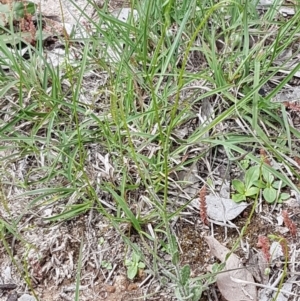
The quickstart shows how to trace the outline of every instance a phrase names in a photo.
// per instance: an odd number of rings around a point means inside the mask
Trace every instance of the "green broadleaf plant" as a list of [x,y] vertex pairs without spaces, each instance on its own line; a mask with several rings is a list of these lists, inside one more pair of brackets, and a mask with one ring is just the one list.
[[132,259],[129,259],[125,260],[125,264],[127,267],[127,277],[132,280],[137,274],[139,269],[143,269],[145,268],[145,264],[142,262],[140,262],[140,260],[141,258],[139,254],[135,253],[134,252],[131,258]]
[[237,193],[233,194],[232,199],[236,202],[238,202],[245,201],[247,197],[251,197],[256,195],[259,191],[259,188],[255,185],[259,178],[260,170],[259,171],[259,166],[253,166],[248,169],[245,174],[244,182],[240,180],[236,179],[232,181],[233,186],[237,192]]
[[289,194],[285,193],[280,193],[281,187],[282,189],[285,185],[280,182],[282,181],[275,181],[275,179],[273,175],[266,169],[262,166],[262,175],[265,187],[263,187],[263,196],[265,200],[269,203],[273,203],[276,201],[279,203],[289,198]]
[[289,198],[289,194],[285,193],[280,193],[281,188],[285,186],[281,181],[276,181],[274,176],[268,169],[263,166],[256,165],[251,167],[247,170],[245,174],[244,181],[238,179],[234,179],[232,182],[233,187],[237,192],[232,195],[232,199],[236,202],[246,201],[247,197],[254,198],[259,192],[262,188],[262,194],[266,202],[270,203],[274,203],[276,201],[279,203]]

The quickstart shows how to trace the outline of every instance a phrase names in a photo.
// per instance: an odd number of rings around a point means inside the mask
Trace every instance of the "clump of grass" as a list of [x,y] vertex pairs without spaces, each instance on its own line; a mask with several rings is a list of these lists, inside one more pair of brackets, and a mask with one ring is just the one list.
[[[85,38],[70,38],[63,65],[54,67],[44,59],[43,49],[30,48],[30,60],[26,60],[16,52],[13,56],[8,46],[0,41],[0,47],[10,71],[1,72],[2,115],[5,122],[0,123],[1,148],[5,153],[0,171],[4,184],[14,190],[15,201],[26,200],[23,210],[15,218],[15,229],[27,212],[48,206],[53,206],[53,214],[47,220],[51,222],[70,220],[93,210],[110,222],[128,247],[134,251],[155,277],[160,278],[162,268],[171,282],[181,278],[174,284],[177,297],[183,300],[196,300],[204,290],[196,291],[189,286],[190,268],[181,267],[179,249],[172,223],[187,206],[170,193],[181,186],[175,175],[197,162],[202,165],[204,157],[212,150],[223,147],[228,158],[244,154],[248,148],[267,149],[269,155],[284,166],[280,173],[270,167],[270,171],[293,189],[297,189],[287,174],[287,169],[296,178],[300,178],[286,157],[293,151],[292,140],[300,137],[299,131],[290,125],[283,105],[274,106],[271,100],[289,81],[297,70],[296,66],[264,99],[258,92],[267,83],[272,82],[282,67],[272,64],[282,51],[291,47],[296,40],[299,29],[297,14],[287,22],[278,21],[274,24],[272,7],[260,18],[253,3],[221,2],[206,1],[133,1],[131,9],[136,9],[138,19],[131,15],[125,23],[105,11],[107,5],[102,9],[95,7],[97,18],[92,20],[81,8],[82,16],[86,18],[93,30]],[[209,97],[214,113],[202,124],[197,123],[198,110]],[[139,234],[141,245],[137,247],[120,228],[125,223]],[[168,264],[157,255],[164,241],[172,260]],[[245,157],[258,165],[260,158],[250,152]],[[20,175],[14,172],[11,166],[21,164],[25,166]],[[201,57],[199,66],[191,66],[195,52]],[[73,61],[70,55],[73,50],[79,59]],[[148,224],[152,225],[151,232],[146,229]],[[179,137],[179,131],[188,133]],[[76,3],[71,1],[78,10]]]

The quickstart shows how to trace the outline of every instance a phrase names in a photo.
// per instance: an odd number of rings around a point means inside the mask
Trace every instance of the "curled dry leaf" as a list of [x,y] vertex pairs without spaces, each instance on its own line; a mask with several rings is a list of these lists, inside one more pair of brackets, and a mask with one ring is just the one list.
[[244,202],[238,203],[235,202],[231,199],[230,199],[219,197],[212,195],[208,195],[207,197],[206,195],[207,212],[208,216],[212,219],[218,221],[223,221],[223,222],[231,220],[235,218],[240,214],[247,208],[249,204]]
[[[216,278],[217,285],[221,293],[225,300],[232,301],[257,301],[257,295],[256,286],[253,284],[247,284],[245,282],[254,283],[254,279],[250,272],[245,268],[241,267],[240,260],[238,256],[234,254],[231,254],[226,262],[225,268],[226,272],[219,273]],[[226,255],[231,251],[225,247],[212,237],[204,237],[209,246],[212,255],[219,259],[219,260],[223,262],[226,260]]]
[[[248,203],[244,202],[237,203],[232,200],[233,199],[221,197],[213,195],[207,195],[205,199],[206,203],[208,217],[214,221],[227,222],[232,220],[241,214],[249,205]],[[195,208],[199,209],[199,199],[196,199],[191,202],[191,205]],[[196,187],[192,188],[196,191]],[[193,191],[194,195],[196,193]],[[191,189],[190,187],[187,188]]]

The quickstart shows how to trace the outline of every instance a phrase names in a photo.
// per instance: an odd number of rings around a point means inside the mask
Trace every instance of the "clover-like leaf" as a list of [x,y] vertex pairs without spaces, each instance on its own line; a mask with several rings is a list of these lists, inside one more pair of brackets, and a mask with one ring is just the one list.
[[232,184],[235,190],[240,194],[244,194],[245,190],[245,186],[243,182],[237,179],[234,179],[232,182]]
[[246,198],[244,194],[242,194],[236,193],[238,194],[233,194],[232,196],[232,200],[237,203],[241,202],[246,200]]
[[140,269],[144,269],[145,268],[145,264],[143,262],[139,262],[138,265],[139,270]]
[[273,187],[268,187],[270,188],[265,188],[263,191],[263,196],[265,200],[269,203],[273,203],[276,200],[277,192]]
[[260,189],[257,187],[253,186],[246,190],[245,195],[246,196],[252,196],[258,194],[258,193]]
[[127,272],[127,277],[132,280],[137,274],[138,269],[137,265],[130,265],[129,267],[128,265]]
[[281,181],[277,180],[278,181],[274,181],[272,184],[272,187],[276,189],[283,188],[287,185]]
[[246,190],[248,190],[252,185],[253,187],[254,182],[258,180],[259,178],[260,171],[259,166],[252,166],[254,167],[250,167],[246,172],[245,177],[245,182]]
[[274,178],[274,177],[267,169],[263,168],[262,167],[262,172],[263,178],[266,182],[271,184],[272,182],[273,184]]
[[253,182],[253,185],[261,189],[266,188],[266,184],[261,180],[260,179],[258,180]]
[[286,199],[290,198],[290,194],[286,193],[281,193],[280,195],[280,199],[283,200],[288,200]]

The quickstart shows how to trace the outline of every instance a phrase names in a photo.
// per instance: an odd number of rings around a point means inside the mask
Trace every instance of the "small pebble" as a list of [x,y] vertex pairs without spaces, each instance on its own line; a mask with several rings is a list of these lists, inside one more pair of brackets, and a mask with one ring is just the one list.
[[18,297],[18,301],[37,301],[36,298],[28,294],[23,294],[19,299]]
[[114,293],[116,290],[115,286],[109,285],[105,285],[105,291],[109,293]]
[[10,295],[9,293],[7,300],[5,301],[17,301],[18,300],[18,296],[17,293],[11,293]]
[[128,286],[127,291],[132,291],[137,289],[138,287],[136,283],[130,283]]

